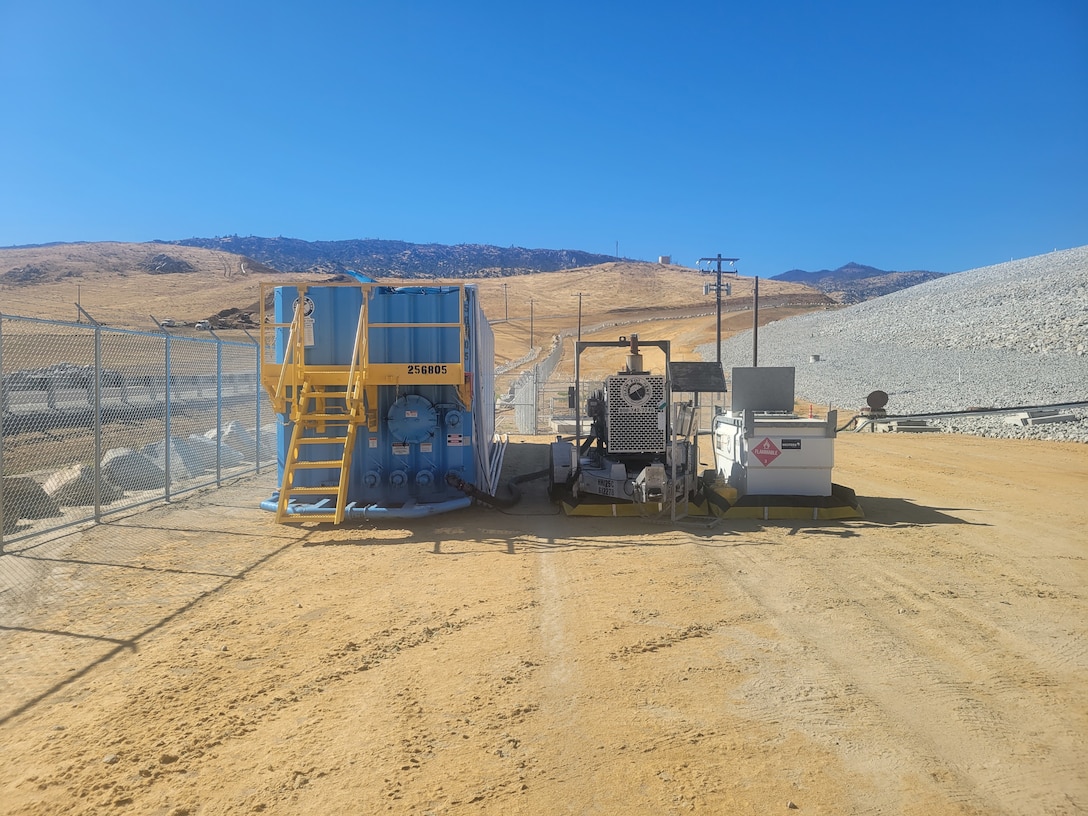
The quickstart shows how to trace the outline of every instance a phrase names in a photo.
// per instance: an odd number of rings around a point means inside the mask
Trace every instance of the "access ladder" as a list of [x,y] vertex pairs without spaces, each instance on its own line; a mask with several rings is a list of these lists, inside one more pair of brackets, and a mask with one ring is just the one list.
[[[364,298],[359,317],[350,366],[312,366],[306,364],[304,317],[302,309],[295,309],[283,361],[272,396],[277,412],[285,413],[288,384],[293,388],[290,416],[293,423],[292,434],[285,455],[276,515],[277,522],[305,521],[342,523],[345,514],[350,472],[358,425],[369,422],[363,392],[363,377],[360,362],[365,352],[365,319],[366,303]],[[326,511],[300,513],[292,512],[291,501],[299,496],[328,497],[335,495],[335,504]],[[295,485],[295,476],[301,470],[324,470],[330,472],[326,484],[314,486]],[[332,446],[337,453],[324,458],[312,459],[303,453],[316,445]],[[318,508],[328,502],[317,502]]]

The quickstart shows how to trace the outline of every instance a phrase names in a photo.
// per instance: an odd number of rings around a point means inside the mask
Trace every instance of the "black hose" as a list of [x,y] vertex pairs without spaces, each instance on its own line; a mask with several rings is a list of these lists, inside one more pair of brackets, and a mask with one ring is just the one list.
[[521,498],[520,484],[548,475],[550,469],[544,469],[539,471],[521,475],[510,480],[507,484],[507,489],[510,494],[510,497],[499,497],[486,492],[469,483],[452,473],[446,475],[446,480],[449,485],[471,497],[481,502],[500,509],[506,509],[514,506]]
[[852,425],[850,424],[855,424],[858,419],[860,415],[855,415],[848,420],[840,427],[836,429],[836,432],[843,432]]
[[529,473],[513,478],[510,482],[510,484],[520,484],[547,476],[550,471],[548,467],[541,470]]

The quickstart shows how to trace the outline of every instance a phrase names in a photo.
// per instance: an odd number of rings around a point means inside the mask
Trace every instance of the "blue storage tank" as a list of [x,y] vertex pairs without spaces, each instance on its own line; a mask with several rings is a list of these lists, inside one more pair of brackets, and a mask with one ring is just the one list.
[[[446,479],[461,480],[494,494],[504,446],[495,441],[494,340],[474,286],[387,286],[376,284],[274,286],[271,327],[261,330],[266,356],[262,378],[270,393],[279,384],[278,468],[281,491],[288,489],[288,515],[326,514],[339,488],[340,470],[318,464],[340,459],[344,446],[331,440],[344,437],[344,422],[315,420],[306,411],[320,411],[322,416],[351,415],[349,369],[361,376],[344,512],[345,517],[418,517],[467,506],[472,500]],[[291,323],[301,308],[302,338],[291,340]],[[310,400],[294,405],[303,388],[310,388]],[[279,505],[279,494],[261,505],[274,511]],[[292,443],[296,421],[302,422],[299,435]],[[358,334],[360,354],[353,369]],[[291,476],[289,489],[283,481],[286,470]],[[298,462],[291,463],[293,447]]]

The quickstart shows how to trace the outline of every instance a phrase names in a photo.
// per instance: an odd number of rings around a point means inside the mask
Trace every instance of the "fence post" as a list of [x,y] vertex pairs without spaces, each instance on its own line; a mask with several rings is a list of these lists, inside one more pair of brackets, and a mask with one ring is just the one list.
[[171,334],[167,330],[165,336],[164,359],[164,430],[165,434],[164,445],[164,466],[166,471],[164,501],[169,502],[171,498],[172,466],[171,459],[172,448],[171,409]]
[[259,475],[261,468],[261,428],[262,367],[263,361],[262,346],[258,343],[254,344],[256,359],[255,408],[255,420],[256,424],[255,433],[255,447],[256,471]]
[[216,426],[217,430],[216,439],[216,486],[221,488],[222,476],[222,447],[223,425],[223,382],[222,363],[223,343],[220,337],[216,336],[216,397],[217,409]]
[[103,422],[102,401],[102,383],[103,373],[102,369],[101,326],[96,323],[94,331],[94,420],[94,449],[95,453],[94,480],[94,516],[96,524],[101,522],[102,476],[102,426]]
[[3,554],[4,528],[4,485],[3,476],[4,472],[3,461],[4,440],[3,427],[6,411],[6,390],[3,375],[3,314],[0,312],[0,554]]
[[535,435],[539,432],[538,417],[538,409],[540,397],[539,390],[539,366],[534,366],[532,370],[532,389],[533,399],[531,415],[532,434]]

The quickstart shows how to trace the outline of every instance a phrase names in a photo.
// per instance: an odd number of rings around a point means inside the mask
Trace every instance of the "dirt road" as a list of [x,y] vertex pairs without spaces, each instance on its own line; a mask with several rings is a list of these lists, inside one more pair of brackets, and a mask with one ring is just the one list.
[[[768,814],[1073,814],[1088,811],[1088,637],[1086,631],[1088,447],[952,436],[841,435],[835,480],[856,489],[867,514],[865,520],[671,525],[647,520],[565,518],[549,504],[539,483],[508,513],[478,508],[400,528],[367,523],[339,529],[276,526],[256,505],[272,488],[272,475],[2,556],[25,575],[19,589],[1,596],[0,812],[16,814],[432,813],[437,814]],[[545,457],[541,443],[513,443],[506,473],[534,471]]]

